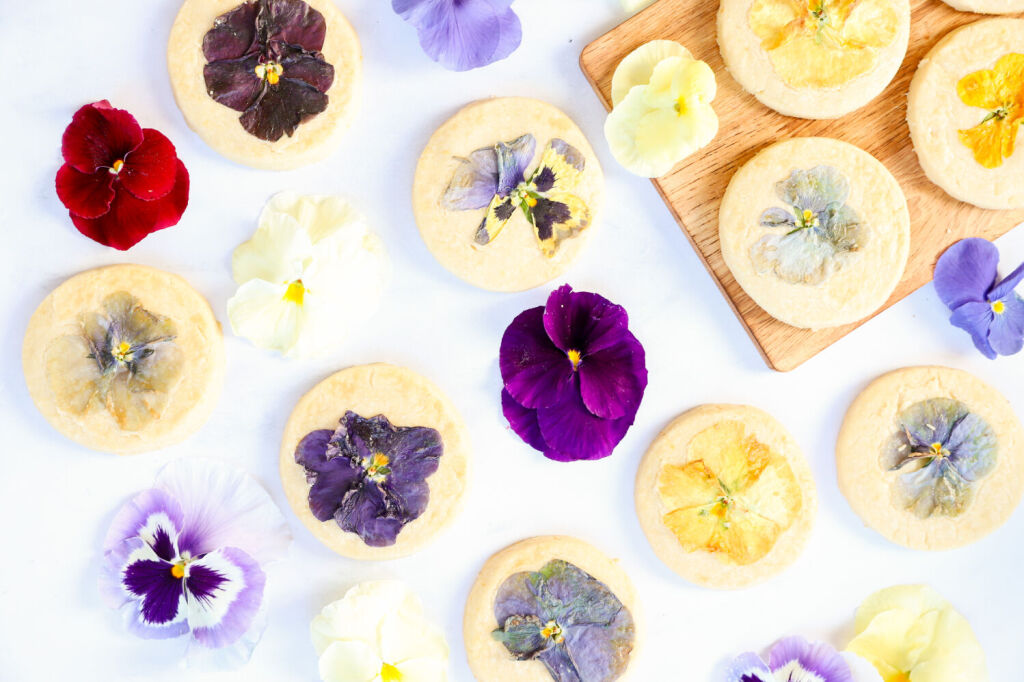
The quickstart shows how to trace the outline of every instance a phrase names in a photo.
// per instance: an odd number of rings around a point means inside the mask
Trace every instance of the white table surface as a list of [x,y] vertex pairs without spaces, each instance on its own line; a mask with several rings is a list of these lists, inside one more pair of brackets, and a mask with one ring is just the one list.
[[[460,635],[464,599],[481,564],[490,554],[519,539],[540,534],[575,534],[620,559],[639,589],[646,631],[635,679],[704,682],[731,656],[796,632],[846,645],[856,605],[873,590],[899,583],[929,582],[967,615],[987,653],[993,682],[1021,681],[1020,650],[1024,635],[1024,511],[986,539],[961,550],[932,554],[903,550],[863,527],[836,488],[833,446],[845,408],[866,383],[885,371],[913,364],[943,364],[972,371],[1001,390],[1024,413],[1024,355],[990,362],[974,351],[967,335],[946,324],[947,313],[929,285],[790,374],[769,371],[652,187],[617,167],[602,136],[604,112],[576,64],[581,47],[625,18],[617,0],[517,0],[525,41],[512,58],[481,71],[447,73],[422,55],[412,29],[391,12],[388,0],[335,0],[359,31],[365,54],[364,105],[351,133],[327,162],[279,174],[242,168],[218,156],[187,128],[171,96],[164,59],[166,37],[178,7],[176,0],[0,0],[0,106],[3,256],[0,402],[4,468],[0,480],[0,679],[21,682],[40,680],[316,680],[316,660],[307,625],[320,608],[360,580],[397,576],[412,585],[449,638],[453,681],[471,680]],[[206,425],[185,443],[156,453],[122,458],[86,450],[59,436],[35,410],[24,385],[20,362],[22,336],[31,312],[48,292],[73,273],[104,264],[138,262],[182,274],[208,298],[225,327],[225,303],[234,290],[229,268],[231,250],[251,235],[261,206],[272,193],[285,189],[347,195],[367,213],[390,251],[397,273],[381,313],[332,356],[315,361],[286,361],[226,332],[227,374],[224,396]],[[462,104],[493,95],[524,95],[546,100],[568,111],[588,135],[607,173],[607,199],[591,243],[562,281],[605,295],[629,310],[632,329],[645,345],[651,382],[634,426],[612,457],[596,463],[562,464],[547,461],[515,438],[500,415],[497,352],[502,331],[518,311],[542,304],[551,286],[512,296],[487,293],[462,283],[435,262],[418,236],[408,199],[415,162],[429,134]],[[288,509],[276,471],[282,426],[297,399],[316,382],[343,366],[374,361],[402,364],[429,376],[450,395],[470,426],[474,462],[466,509],[444,536],[414,557],[385,563],[361,563],[338,557],[319,544]],[[180,670],[169,642],[138,640],[120,631],[118,618],[101,603],[96,587],[101,538],[116,509],[171,459],[208,454],[240,465],[257,477],[284,510],[296,538],[288,559],[269,567],[270,624],[248,667],[216,676]],[[705,402],[749,403],[769,410],[793,432],[811,462],[819,490],[818,522],[806,551],[789,571],[757,588],[721,593],[688,585],[656,560],[633,511],[633,480],[638,461],[659,430],[680,411]],[[191,202],[180,225],[149,237],[125,255],[78,235],[53,192],[62,131],[79,105],[104,98],[171,137],[192,176]],[[1007,269],[1024,259],[1024,228],[999,241]]]

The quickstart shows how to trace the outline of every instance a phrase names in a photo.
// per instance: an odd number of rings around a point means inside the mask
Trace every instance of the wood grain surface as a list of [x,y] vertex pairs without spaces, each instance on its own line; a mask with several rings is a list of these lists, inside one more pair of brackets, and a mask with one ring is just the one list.
[[799,330],[772,318],[747,296],[732,276],[720,253],[717,218],[721,198],[734,172],[762,148],[777,141],[800,136],[833,137],[856,145],[878,158],[898,178],[909,204],[912,234],[910,256],[904,276],[883,310],[930,281],[936,260],[951,243],[968,236],[996,239],[1024,220],[1024,211],[987,211],[955,200],[926,178],[913,150],[906,121],[907,91],[919,61],[948,31],[982,18],[978,15],[957,12],[939,0],[911,0],[912,18],[909,50],[896,78],[882,94],[863,109],[832,121],[811,121],[783,116],[762,105],[730,76],[721,59],[716,40],[716,15],[719,4],[713,0],[661,0],[587,46],[581,54],[580,66],[607,109],[611,107],[610,89],[613,72],[623,57],[642,44],[653,39],[675,39],[712,67],[718,80],[718,93],[713,105],[720,119],[720,132],[710,146],[676,166],[670,174],[652,181],[771,368],[781,371],[793,369],[867,321],[820,331]]

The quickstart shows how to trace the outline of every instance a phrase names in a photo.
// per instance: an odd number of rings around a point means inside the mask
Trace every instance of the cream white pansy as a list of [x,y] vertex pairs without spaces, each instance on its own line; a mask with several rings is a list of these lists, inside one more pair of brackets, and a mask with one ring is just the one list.
[[319,673],[323,682],[447,682],[449,649],[441,631],[425,618],[419,598],[399,581],[372,581],[362,583],[350,589],[342,599],[327,605],[311,623],[311,636],[319,657]]
[[654,0],[621,0],[621,3],[624,9],[630,12],[636,12],[654,3]]
[[344,199],[334,196],[312,196],[286,192],[272,197],[262,212],[257,230],[251,239],[236,248],[232,260],[233,276],[239,288],[227,304],[230,323],[235,334],[246,338],[259,347],[277,351],[289,357],[314,355],[333,346],[375,313],[391,276],[391,264],[382,242],[367,226],[363,217]]
[[654,41],[639,48],[624,59],[613,77],[613,109],[606,120],[605,134],[613,155],[629,172],[646,177],[658,177],[667,173],[680,161],[710,143],[718,131],[718,119],[711,105],[717,91],[717,85],[713,71],[705,62],[694,59],[685,48],[671,41]]

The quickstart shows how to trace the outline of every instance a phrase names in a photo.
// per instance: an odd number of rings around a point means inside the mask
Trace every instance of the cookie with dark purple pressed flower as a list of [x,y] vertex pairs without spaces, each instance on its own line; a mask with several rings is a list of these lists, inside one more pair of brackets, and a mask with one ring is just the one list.
[[326,158],[348,126],[358,104],[361,84],[361,49],[354,29],[330,0],[185,0],[172,28],[167,51],[168,67],[176,100],[190,126],[216,151],[236,162],[259,168],[289,169]]
[[914,549],[941,550],[967,545],[992,532],[1008,519],[1024,494],[1024,428],[1009,402],[994,388],[965,371],[943,367],[925,366],[895,370],[875,380],[856,398],[846,414],[835,451],[840,489],[864,523],[894,542]]
[[525,539],[497,553],[486,562],[469,594],[464,615],[464,637],[468,661],[476,679],[494,682],[610,682],[629,679],[642,633],[634,588],[619,564],[582,540],[564,536],[547,536]]
[[341,555],[359,559],[386,559],[409,555],[430,541],[459,512],[466,485],[469,442],[464,424],[451,402],[428,380],[409,370],[383,363],[347,368],[325,379],[300,400],[289,419],[282,442],[280,469],[285,492],[295,513],[322,543]]
[[83,272],[65,281],[46,297],[31,317],[21,352],[24,372],[31,397],[44,416],[58,431],[87,448],[122,454],[144,452],[177,443],[199,428],[212,412],[223,386],[224,353],[221,329],[207,301],[182,278],[156,269],[137,265],[117,265]]

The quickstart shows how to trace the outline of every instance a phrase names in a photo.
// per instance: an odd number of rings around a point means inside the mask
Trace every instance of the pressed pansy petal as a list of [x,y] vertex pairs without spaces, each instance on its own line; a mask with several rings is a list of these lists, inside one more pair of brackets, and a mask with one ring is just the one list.
[[948,308],[955,309],[970,301],[984,301],[996,278],[999,256],[997,247],[988,240],[977,238],[968,238],[957,242],[948,248],[939,258],[934,271],[934,286],[939,298]]
[[494,147],[487,147],[473,151],[467,158],[460,158],[456,171],[442,198],[441,204],[447,210],[474,210],[487,207],[498,192],[498,177],[497,154]]

